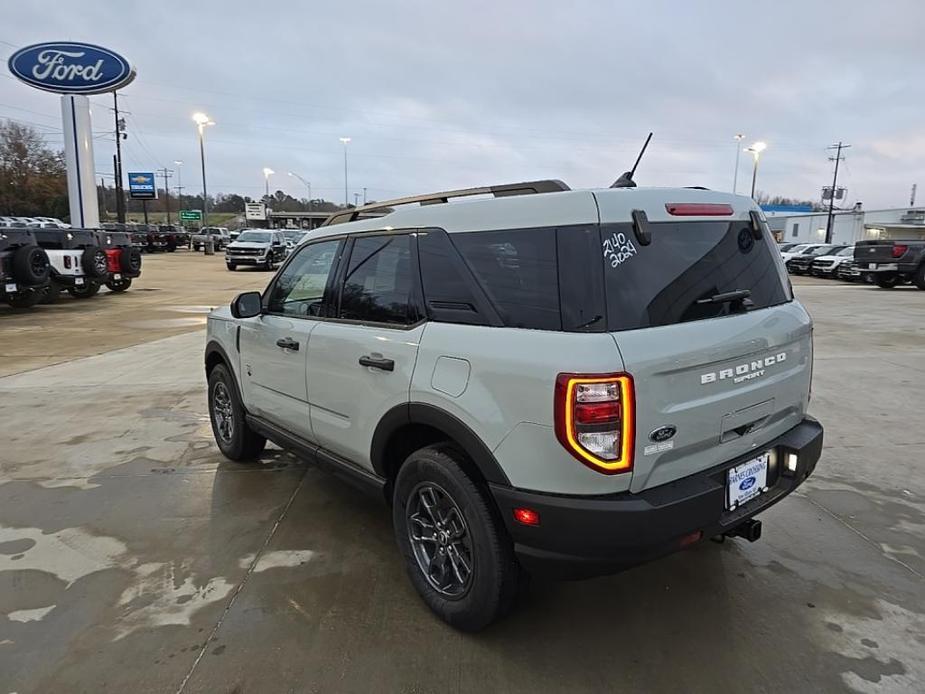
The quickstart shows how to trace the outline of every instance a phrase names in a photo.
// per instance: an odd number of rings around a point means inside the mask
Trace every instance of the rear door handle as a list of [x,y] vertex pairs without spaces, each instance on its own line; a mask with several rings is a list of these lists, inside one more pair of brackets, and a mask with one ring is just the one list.
[[299,343],[291,338],[287,337],[286,338],[282,338],[276,341],[276,345],[284,349],[295,351],[299,351]]
[[394,361],[391,359],[382,358],[367,356],[363,356],[359,358],[359,364],[362,366],[374,368],[386,371],[394,371]]

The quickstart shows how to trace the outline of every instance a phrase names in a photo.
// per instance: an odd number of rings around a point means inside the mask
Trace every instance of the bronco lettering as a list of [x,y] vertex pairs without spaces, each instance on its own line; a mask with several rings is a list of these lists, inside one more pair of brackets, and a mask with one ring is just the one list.
[[700,378],[702,385],[731,378],[735,384],[763,376],[767,367],[785,361],[787,356],[786,351],[781,353],[761,359],[739,364],[732,368],[723,369],[719,371],[702,374]]

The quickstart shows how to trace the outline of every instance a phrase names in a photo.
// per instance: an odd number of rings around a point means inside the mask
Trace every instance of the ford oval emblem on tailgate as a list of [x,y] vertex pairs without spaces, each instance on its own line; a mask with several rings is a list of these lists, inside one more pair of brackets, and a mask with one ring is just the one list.
[[650,440],[654,442],[661,442],[666,441],[674,436],[677,430],[675,426],[668,425],[656,429],[649,434]]

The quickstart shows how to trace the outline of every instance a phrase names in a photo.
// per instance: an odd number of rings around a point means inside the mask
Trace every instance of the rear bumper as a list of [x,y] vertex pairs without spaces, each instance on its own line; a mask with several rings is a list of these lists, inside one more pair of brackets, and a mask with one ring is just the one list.
[[[494,485],[490,487],[513,541],[516,555],[528,571],[564,578],[581,578],[616,572],[682,549],[682,540],[699,531],[705,539],[729,531],[782,499],[795,489],[813,472],[822,450],[824,428],[814,419],[807,417],[800,424],[751,454],[730,460],[709,470],[639,493],[623,493],[591,497],[550,495]],[[779,452],[768,472],[768,491],[733,511],[726,511],[725,473],[727,469],[771,448]],[[524,526],[513,520],[513,509],[527,506],[540,514],[540,526]],[[784,474],[782,453],[797,453],[798,467],[793,477]]]
[[80,286],[80,287],[88,285],[92,283],[104,283],[109,276],[99,278],[94,278],[84,275],[79,276],[75,275],[62,274],[52,269],[51,278],[54,283],[62,287],[69,288]]

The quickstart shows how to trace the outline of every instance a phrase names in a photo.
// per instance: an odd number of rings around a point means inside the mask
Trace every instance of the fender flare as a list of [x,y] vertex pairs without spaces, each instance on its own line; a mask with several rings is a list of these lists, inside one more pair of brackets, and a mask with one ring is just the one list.
[[386,445],[393,434],[407,424],[423,424],[442,431],[460,447],[473,462],[487,482],[510,487],[510,482],[491,451],[479,437],[463,422],[457,417],[434,405],[412,402],[393,407],[381,418],[372,438],[370,457],[375,473],[382,477],[387,477],[385,454]]

